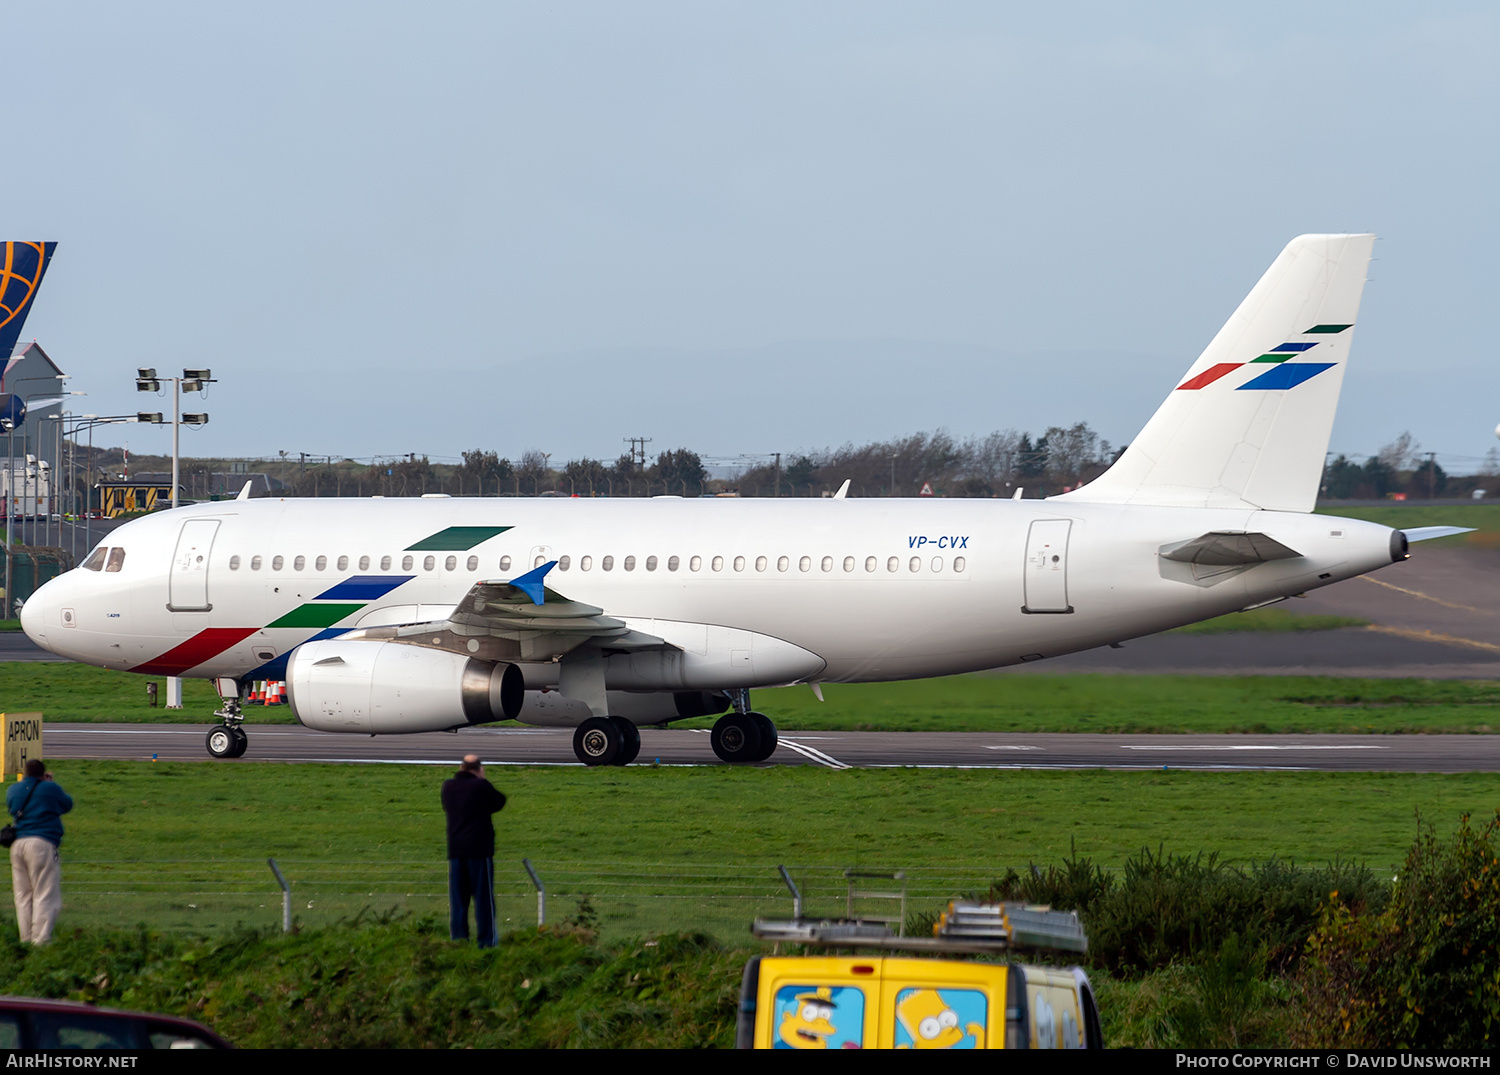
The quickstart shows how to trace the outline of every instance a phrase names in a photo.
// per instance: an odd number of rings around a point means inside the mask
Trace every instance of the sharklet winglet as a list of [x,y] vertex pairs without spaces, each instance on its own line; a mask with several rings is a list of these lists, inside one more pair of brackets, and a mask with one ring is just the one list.
[[545,599],[544,579],[548,572],[557,564],[558,560],[552,560],[533,570],[510,581],[509,585],[519,589],[531,599],[534,605],[541,606]]

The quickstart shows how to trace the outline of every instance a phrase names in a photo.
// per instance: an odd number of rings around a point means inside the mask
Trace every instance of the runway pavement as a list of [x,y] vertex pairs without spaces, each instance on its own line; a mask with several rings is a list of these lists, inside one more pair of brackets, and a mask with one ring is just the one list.
[[[1324,735],[1133,735],[953,733],[795,732],[784,735],[769,765],[811,765],[835,769],[890,767],[1029,769],[1309,770],[1351,772],[1500,772],[1500,736],[1466,735],[1354,736]],[[491,765],[579,765],[572,751],[571,729],[479,728],[456,732],[374,737],[320,733],[290,725],[247,726],[250,746],[244,759],[213,764],[278,762],[372,763],[453,765],[465,753],[478,753]],[[50,723],[43,727],[48,759],[119,759],[211,762],[203,743],[210,725],[98,725]],[[638,765],[717,766],[707,731],[643,729]]]

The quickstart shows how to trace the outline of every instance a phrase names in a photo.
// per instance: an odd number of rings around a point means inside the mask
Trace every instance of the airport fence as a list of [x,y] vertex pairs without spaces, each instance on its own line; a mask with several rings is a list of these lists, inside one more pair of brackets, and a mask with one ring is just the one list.
[[[530,860],[545,889],[548,924],[583,921],[610,938],[698,929],[730,942],[745,938],[754,917],[792,917],[794,901],[775,864],[672,863],[544,860]],[[155,930],[215,933],[238,928],[280,928],[283,892],[266,859],[175,860],[171,859],[77,860],[63,857],[63,924],[132,927],[142,924]],[[324,926],[371,915],[447,916],[446,861],[301,859],[276,857],[277,864],[290,885],[293,920],[297,926]],[[935,913],[955,897],[984,892],[1005,867],[978,870],[912,869],[860,866],[857,891],[904,892],[907,913]],[[836,917],[846,914],[850,882],[844,866],[785,864],[810,917]],[[536,925],[537,893],[519,856],[503,854],[496,859],[496,901],[502,930]],[[854,913],[864,916],[900,917],[896,900],[866,897],[854,900]]]

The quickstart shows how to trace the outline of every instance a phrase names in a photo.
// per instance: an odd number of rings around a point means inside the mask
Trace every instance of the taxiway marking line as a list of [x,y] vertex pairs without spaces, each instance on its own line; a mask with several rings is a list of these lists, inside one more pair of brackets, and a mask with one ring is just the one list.
[[1405,588],[1367,576],[1359,576],[1364,581],[1410,596],[1430,601],[1449,608],[1479,613],[1487,615],[1495,615],[1495,609],[1484,609],[1459,603],[1451,602],[1414,590]]

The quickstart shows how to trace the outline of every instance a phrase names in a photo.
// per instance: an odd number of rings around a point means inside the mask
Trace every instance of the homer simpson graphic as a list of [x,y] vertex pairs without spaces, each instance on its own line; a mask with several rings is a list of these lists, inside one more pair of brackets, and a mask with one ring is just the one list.
[[935,989],[910,990],[897,1000],[896,1014],[903,1028],[911,1039],[910,1044],[902,1043],[896,1048],[937,1049],[952,1049],[970,1037],[974,1038],[971,1048],[983,1049],[985,1045],[985,1028],[978,1023],[971,1022],[960,1030],[958,1015]]

